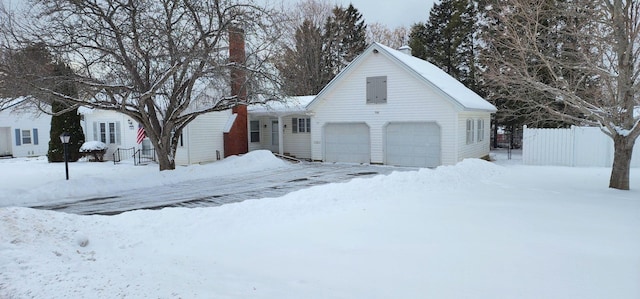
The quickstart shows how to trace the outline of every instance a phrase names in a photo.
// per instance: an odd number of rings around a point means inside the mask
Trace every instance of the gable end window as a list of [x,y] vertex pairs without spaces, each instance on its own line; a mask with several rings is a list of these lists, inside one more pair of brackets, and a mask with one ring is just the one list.
[[311,125],[310,118],[292,118],[292,133],[310,133],[310,127]]
[[387,76],[378,76],[374,77],[366,77],[366,104],[378,104],[387,102]]
[[257,120],[254,120],[250,121],[250,142],[260,142],[260,122]]
[[466,144],[472,144],[474,141],[474,120],[470,119],[467,119],[466,122]]

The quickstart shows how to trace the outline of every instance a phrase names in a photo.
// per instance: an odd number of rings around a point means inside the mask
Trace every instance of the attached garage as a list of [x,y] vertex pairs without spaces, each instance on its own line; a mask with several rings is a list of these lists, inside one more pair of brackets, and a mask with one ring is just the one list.
[[325,156],[324,161],[329,162],[367,163],[371,162],[370,153],[370,132],[367,123],[329,123],[324,126],[324,150]]
[[422,167],[435,167],[441,165],[441,149],[440,126],[434,122],[408,122],[406,123],[396,122],[387,124],[385,132],[386,142],[386,160],[385,164],[397,166]]

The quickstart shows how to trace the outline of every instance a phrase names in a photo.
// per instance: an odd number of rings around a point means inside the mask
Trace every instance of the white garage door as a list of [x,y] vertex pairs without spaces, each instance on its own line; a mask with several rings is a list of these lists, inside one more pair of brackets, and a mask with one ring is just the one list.
[[440,155],[441,151],[440,140],[440,128],[436,123],[430,122],[422,122],[418,123],[390,123],[386,128],[386,164],[398,166],[425,167],[435,167],[440,165]]
[[369,127],[364,123],[331,123],[324,126],[324,140],[325,162],[370,163],[370,146]]

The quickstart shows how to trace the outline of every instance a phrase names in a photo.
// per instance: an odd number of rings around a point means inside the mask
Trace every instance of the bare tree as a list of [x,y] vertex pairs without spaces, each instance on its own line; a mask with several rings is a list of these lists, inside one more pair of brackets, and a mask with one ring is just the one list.
[[630,0],[613,0],[601,1],[589,0],[561,1],[497,0],[490,8],[494,26],[492,35],[485,39],[489,50],[485,60],[488,66],[484,77],[500,87],[530,111],[544,111],[557,119],[579,124],[595,125],[613,139],[615,151],[609,187],[624,190],[629,190],[630,163],[634,144],[640,133],[640,117],[633,112],[640,104],[640,98],[637,93],[640,88],[640,2]]
[[[3,32],[4,37],[16,37],[8,45],[18,45],[24,41],[42,43],[55,55],[64,57],[78,74],[72,80],[83,93],[78,97],[72,97],[36,86],[31,86],[70,103],[99,109],[112,110],[125,114],[142,124],[158,155],[160,170],[175,169],[174,159],[180,135],[185,126],[201,114],[228,109],[236,105],[242,105],[259,98],[260,94],[276,94],[272,67],[267,66],[273,51],[272,45],[279,37],[279,14],[272,10],[258,5],[251,0],[200,1],[196,0],[89,0],[85,1],[63,0],[32,0],[31,15],[22,19],[14,19],[11,32]],[[245,33],[247,45],[246,61],[229,61],[229,31]],[[233,69],[242,69],[247,76],[244,88],[250,94],[247,99],[230,94],[230,77]]]
[[402,26],[396,27],[395,29],[391,29],[387,26],[378,22],[367,25],[367,29],[366,40],[368,45],[374,42],[381,43],[390,47],[397,49],[403,46],[408,45],[409,39],[409,28]]

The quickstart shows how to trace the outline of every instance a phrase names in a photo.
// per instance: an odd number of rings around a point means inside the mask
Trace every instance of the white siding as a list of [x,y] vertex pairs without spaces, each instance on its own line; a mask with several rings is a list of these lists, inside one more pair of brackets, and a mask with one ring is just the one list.
[[[283,125],[283,139],[284,145],[283,152],[285,153],[301,159],[311,159],[311,133],[292,133],[292,118],[310,118],[309,116],[301,115],[289,115],[281,118]],[[278,152],[278,146],[272,146],[272,129],[273,121],[278,121],[278,117],[260,116],[262,117],[250,116],[250,120],[256,120],[260,121],[260,143],[249,143],[249,151],[263,149]]]
[[216,161],[219,153],[220,158],[224,157],[223,129],[231,113],[230,109],[226,111],[207,113],[199,116],[190,123],[183,131],[183,146],[179,146],[176,153],[176,165],[184,165],[202,163]]
[[85,136],[86,141],[99,141],[99,136],[97,139],[94,135],[94,128],[93,130],[94,123],[101,123],[120,122],[120,144],[107,144],[108,149],[104,157],[105,160],[112,160],[114,151],[118,148],[139,148],[139,146],[136,142],[136,138],[138,126],[138,122],[121,113],[115,111],[103,110],[92,110],[92,112],[85,114],[82,122],[81,122]]
[[[260,135],[260,142],[250,142],[249,140],[249,151],[268,149],[267,144],[265,138],[266,130],[265,126],[269,122],[270,124],[270,118],[268,117],[259,117],[249,116],[249,121],[251,121],[255,120],[259,121]],[[249,133],[250,135],[250,131],[249,129]]]
[[[480,158],[489,155],[490,151],[490,114],[486,112],[460,112],[458,115],[458,133],[457,137],[458,157],[458,161],[468,158]],[[468,119],[473,120],[474,126],[473,128],[474,140],[472,144],[467,144],[466,133],[466,123]],[[480,119],[484,120],[483,140],[478,143],[477,134],[477,121]]]
[[283,117],[283,121],[286,126],[284,129],[284,152],[301,159],[311,159],[311,133],[293,133],[292,126],[292,118],[310,118],[309,116],[301,115],[294,115],[292,116]]
[[[383,139],[385,127],[388,122],[410,122],[414,121],[429,122],[435,122],[440,126],[442,138],[441,142],[442,148],[441,160],[443,164],[454,164],[459,160],[455,150],[457,142],[457,121],[455,108],[450,102],[442,98],[441,94],[435,91],[426,83],[418,79],[397,64],[382,55],[368,55],[359,66],[341,78],[341,82],[337,83],[314,107],[315,115],[312,119],[312,160],[323,160],[322,143],[322,128],[326,123],[337,122],[365,122],[370,126],[371,148],[371,163],[383,163],[385,155]],[[387,76],[387,104],[366,104],[366,78],[373,76]]]
[[[43,156],[47,154],[49,141],[51,116],[44,114],[26,112],[20,113],[16,113],[6,110],[0,112],[0,155],[11,155],[15,157]],[[16,145],[15,129],[26,130],[30,130],[32,139],[31,144],[24,144]],[[34,144],[33,135],[33,129],[37,129],[38,135],[38,144]]]

